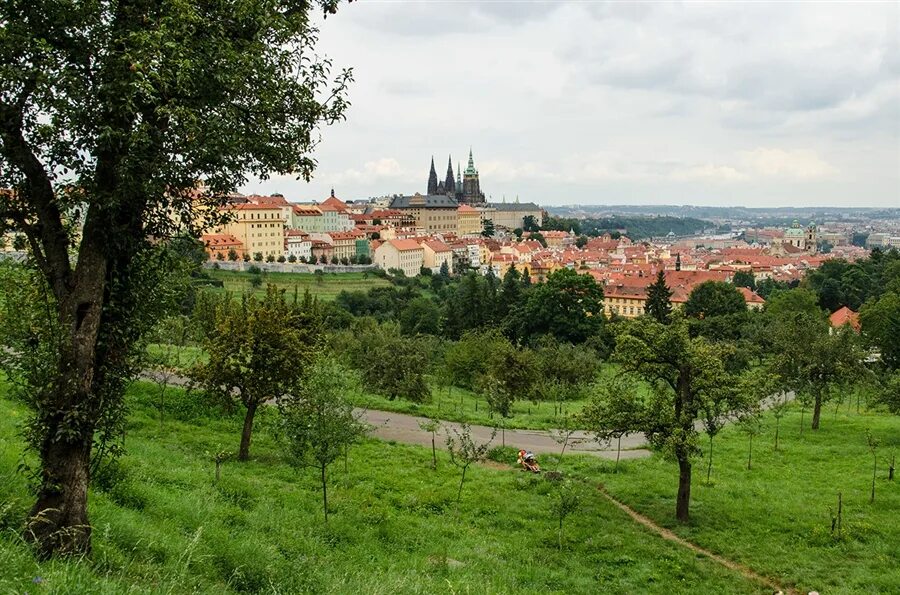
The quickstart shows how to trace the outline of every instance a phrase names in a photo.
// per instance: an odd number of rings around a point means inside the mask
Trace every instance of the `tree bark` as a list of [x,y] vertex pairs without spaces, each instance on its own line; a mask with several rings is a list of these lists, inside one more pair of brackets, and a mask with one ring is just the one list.
[[814,404],[814,408],[811,426],[811,429],[815,430],[819,429],[820,419],[821,414],[822,402],[821,394],[818,391],[815,396]]
[[689,509],[691,486],[691,481],[692,467],[690,461],[684,456],[679,459],[679,483],[676,504],[676,518],[680,521],[687,522],[689,519]]
[[321,479],[323,502],[323,507],[324,519],[326,526],[328,522],[328,510],[327,489],[327,485],[326,466],[322,465],[320,468],[321,474]]
[[249,451],[254,419],[258,405],[255,401],[251,401],[247,408],[242,433],[238,457],[238,460],[245,461],[249,459]]
[[53,442],[49,437],[45,442],[41,452],[42,470],[42,484],[38,492],[37,500],[30,512],[25,538],[35,544],[39,557],[45,559],[53,555],[85,555],[91,552],[91,532],[87,512],[87,498],[90,473],[91,440],[83,440],[79,443]]

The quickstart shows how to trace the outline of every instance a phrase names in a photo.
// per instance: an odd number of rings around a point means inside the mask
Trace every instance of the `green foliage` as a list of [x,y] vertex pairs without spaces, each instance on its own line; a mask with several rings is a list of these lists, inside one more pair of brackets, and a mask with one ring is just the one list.
[[[725,360],[730,347],[721,343],[711,343],[704,339],[689,337],[686,321],[674,320],[667,327],[650,318],[643,317],[622,328],[617,338],[615,357],[626,371],[634,374],[652,386],[653,390],[642,414],[635,417],[652,446],[676,460],[680,468],[680,480],[676,510],[678,520],[687,520],[690,495],[691,457],[698,453],[696,421],[702,418],[704,410],[713,410],[738,412],[747,407],[745,396],[732,390],[737,379],[725,369]],[[636,409],[640,410],[640,405],[632,397]]]
[[708,281],[696,286],[691,292],[684,306],[685,315],[702,319],[733,314],[738,314],[746,311],[746,303],[740,292],[732,285],[726,282]]
[[496,435],[496,429],[492,433],[487,443],[479,443],[472,437],[470,425],[462,424],[459,428],[451,427],[446,438],[446,444],[451,463],[462,471],[456,498],[456,505],[459,506],[464,482],[467,471],[472,464],[484,460],[490,448],[490,444]]
[[737,287],[745,287],[755,291],[756,285],[755,275],[749,271],[736,271],[732,279],[732,284]]
[[862,332],[868,343],[876,348],[880,354],[882,361],[888,369],[897,370],[900,366],[900,289],[887,291],[879,299],[868,302],[860,309],[859,318]]
[[265,297],[258,301],[254,296],[244,298],[240,304],[222,301],[217,311],[215,331],[205,342],[204,346],[209,354],[208,362],[198,364],[192,372],[194,379],[211,396],[229,405],[237,400],[247,409],[238,458],[245,461],[248,457],[253,423],[257,408],[267,401],[300,391],[306,366],[313,360],[320,343],[318,323],[310,312],[302,310],[286,301],[283,292],[270,285]]
[[482,228],[481,235],[488,238],[493,236],[495,232],[495,227],[493,221],[490,219],[485,219]]
[[326,357],[320,357],[311,364],[302,385],[278,404],[282,415],[281,431],[286,443],[286,451],[292,463],[299,466],[309,466],[319,470],[322,490],[324,520],[328,523],[327,482],[327,467],[341,456],[346,456],[348,449],[365,435],[367,428],[348,399],[348,394],[359,390],[358,380],[351,371],[343,367],[334,360]]
[[560,269],[550,274],[545,283],[539,284],[530,289],[516,324],[518,336],[528,338],[549,334],[561,341],[581,343],[598,333],[603,324],[603,290],[590,275],[582,275],[571,269]]
[[773,353],[767,364],[770,373],[784,390],[796,390],[800,399],[810,399],[814,404],[812,428],[818,429],[822,405],[848,387],[867,378],[868,374],[863,362],[863,356],[856,333],[847,328],[832,330],[827,321],[821,317],[802,312],[785,312],[775,318],[772,327]]

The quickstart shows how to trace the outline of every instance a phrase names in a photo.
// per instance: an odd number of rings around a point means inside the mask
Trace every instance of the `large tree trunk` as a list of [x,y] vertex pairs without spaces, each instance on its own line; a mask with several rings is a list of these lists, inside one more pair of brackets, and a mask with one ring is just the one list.
[[[60,327],[66,334],[60,346],[60,357],[53,383],[40,398],[43,402],[38,409],[39,420],[42,425],[40,441],[41,479],[36,501],[30,513],[25,538],[33,542],[40,556],[45,558],[54,555],[80,555],[89,553],[91,532],[87,515],[87,499],[90,471],[91,448],[101,405],[97,389],[105,380],[105,375],[98,367],[98,340],[100,336],[106,287],[107,261],[101,249],[93,250],[88,242],[82,248],[75,276],[76,282],[69,293],[57,297],[57,313]],[[53,263],[58,268],[63,268],[63,263]]]
[[79,443],[53,442],[48,437],[41,451],[42,469],[42,484],[38,491],[37,500],[30,512],[25,538],[34,543],[40,558],[47,558],[53,555],[80,555],[89,553],[91,546],[91,528],[88,521],[87,508],[87,497],[89,481],[91,439]]
[[684,456],[679,462],[679,483],[676,504],[676,518],[680,521],[685,522],[689,520],[689,509],[691,486],[691,481],[692,467],[690,461]]
[[812,418],[811,429],[815,430],[819,429],[820,419],[822,404],[822,400],[821,393],[817,392],[815,395],[813,416]]
[[238,460],[245,461],[249,459],[249,450],[251,439],[253,424],[255,415],[258,405],[254,400],[247,407],[242,433],[238,457]]

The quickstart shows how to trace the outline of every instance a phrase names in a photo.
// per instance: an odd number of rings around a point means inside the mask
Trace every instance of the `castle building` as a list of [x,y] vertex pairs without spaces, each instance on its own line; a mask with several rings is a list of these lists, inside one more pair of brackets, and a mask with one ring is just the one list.
[[474,164],[473,155],[471,149],[466,170],[461,174],[459,164],[457,167],[455,180],[452,164],[452,158],[448,158],[447,172],[444,181],[439,181],[432,157],[427,188],[427,195],[432,196],[440,195],[448,197],[460,204],[475,205],[483,205],[485,201],[485,196],[480,187],[479,173]]

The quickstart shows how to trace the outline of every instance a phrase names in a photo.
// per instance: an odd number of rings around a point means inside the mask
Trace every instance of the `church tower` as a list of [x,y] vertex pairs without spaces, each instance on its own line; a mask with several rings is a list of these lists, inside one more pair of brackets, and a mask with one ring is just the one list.
[[444,190],[447,195],[455,197],[456,191],[454,176],[452,166],[452,160],[448,155],[448,165],[446,177],[444,184]]
[[428,195],[432,195],[437,194],[438,190],[438,181],[433,158],[432,156],[430,172],[428,180],[427,193]]
[[480,190],[479,175],[474,163],[471,147],[467,167],[464,172],[463,177],[463,186],[462,190],[463,198],[462,202],[469,204],[480,204],[484,203],[484,196]]

